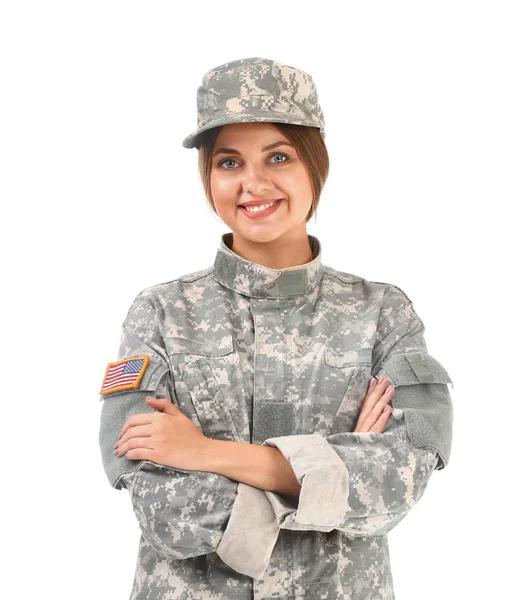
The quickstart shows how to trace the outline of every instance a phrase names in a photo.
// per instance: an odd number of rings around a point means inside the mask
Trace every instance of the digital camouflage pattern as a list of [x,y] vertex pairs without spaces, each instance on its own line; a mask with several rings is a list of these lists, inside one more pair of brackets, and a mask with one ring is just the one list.
[[228,62],[211,69],[203,76],[202,83],[197,90],[197,129],[183,140],[182,145],[186,148],[191,149],[200,145],[200,133],[209,129],[232,123],[247,122],[280,122],[318,128],[323,139],[325,139],[325,124],[323,112],[320,106],[316,87],[312,77],[304,71],[272,60],[260,57],[249,57]]
[[[124,321],[118,359],[149,355],[149,366],[137,389],[102,395],[100,441],[103,463],[110,484],[117,489],[127,487],[141,531],[137,564],[130,599],[239,600],[282,598],[316,600],[394,599],[387,533],[399,523],[423,495],[432,472],[446,467],[451,449],[452,411],[448,372],[427,350],[423,325],[407,295],[395,285],[372,281],[322,265],[320,240],[309,234],[314,259],[309,263],[284,270],[274,270],[246,260],[231,251],[232,233],[225,233],[212,267],[142,290],[135,299]],[[153,411],[144,401],[146,394],[167,397],[210,438],[276,446],[289,461],[302,487],[299,498],[261,490],[214,473],[171,468],[146,460],[131,460],[113,455],[113,445],[130,414]],[[385,374],[396,388],[392,412],[384,433],[353,432],[371,377]]]

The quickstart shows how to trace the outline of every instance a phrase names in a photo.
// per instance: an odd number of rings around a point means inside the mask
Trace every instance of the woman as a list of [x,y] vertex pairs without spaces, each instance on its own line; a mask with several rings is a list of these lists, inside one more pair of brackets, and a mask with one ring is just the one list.
[[198,91],[198,129],[184,140],[184,148],[199,148],[199,165],[208,201],[231,232],[222,235],[213,266],[143,290],[136,296],[123,324],[118,361],[109,363],[103,380],[100,443],[105,472],[113,488],[127,487],[142,532],[131,598],[317,599],[394,598],[387,534],[419,500],[433,471],[446,467],[451,449],[452,406],[446,369],[426,351],[424,325],[406,294],[395,285],[372,281],[322,265],[320,240],[307,234],[306,223],[315,212],[328,171],[323,117],[312,78],[305,72],[261,57],[231,61],[207,72]]

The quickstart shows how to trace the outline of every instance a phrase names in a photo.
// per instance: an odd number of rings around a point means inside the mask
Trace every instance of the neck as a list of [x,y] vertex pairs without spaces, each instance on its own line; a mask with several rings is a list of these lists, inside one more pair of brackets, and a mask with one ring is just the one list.
[[283,236],[274,240],[267,242],[256,242],[245,238],[233,232],[233,241],[231,250],[246,260],[248,260],[271,269],[285,269],[308,263],[313,260],[313,253],[306,230],[302,232]]

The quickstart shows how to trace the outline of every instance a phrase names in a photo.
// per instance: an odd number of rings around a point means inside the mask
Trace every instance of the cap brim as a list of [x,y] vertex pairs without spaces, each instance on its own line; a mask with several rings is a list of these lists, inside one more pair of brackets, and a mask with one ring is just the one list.
[[[318,128],[314,123],[302,118],[283,115],[275,116],[278,113],[270,113],[270,115],[263,115],[262,110],[259,115],[248,113],[241,113],[228,117],[225,116],[221,119],[209,123],[205,126],[196,130],[185,138],[182,143],[183,147],[190,149],[195,148],[201,134],[205,131],[225,125],[234,123],[259,122],[283,123],[314,127]],[[319,126],[320,132],[322,128]]]
[[184,148],[192,149],[192,148],[196,147],[196,143],[198,138],[198,134],[199,133],[195,132],[186,137],[183,141],[182,144]]

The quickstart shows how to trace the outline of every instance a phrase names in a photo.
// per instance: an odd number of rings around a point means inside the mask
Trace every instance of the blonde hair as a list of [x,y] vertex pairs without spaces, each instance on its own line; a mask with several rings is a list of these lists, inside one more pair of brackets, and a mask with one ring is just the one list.
[[[329,157],[325,143],[318,129],[314,127],[281,123],[273,123],[296,149],[301,160],[307,168],[311,182],[313,197],[311,207],[306,218],[306,223],[315,214],[323,187],[327,179],[329,171]],[[219,126],[205,131],[200,135],[198,153],[199,172],[208,202],[213,211],[217,214],[211,193],[210,176],[212,164],[212,155],[216,140],[223,126]]]

